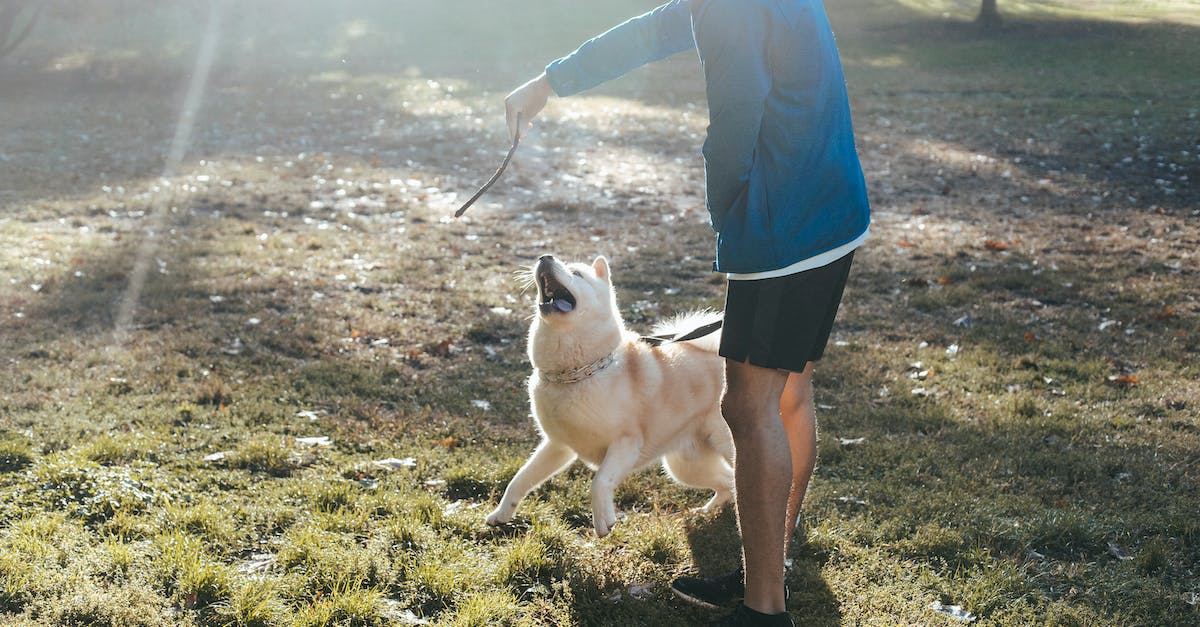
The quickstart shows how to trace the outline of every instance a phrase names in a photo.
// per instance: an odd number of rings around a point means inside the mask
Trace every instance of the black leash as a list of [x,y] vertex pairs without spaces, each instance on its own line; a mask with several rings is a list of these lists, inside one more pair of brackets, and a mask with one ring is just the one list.
[[640,340],[652,346],[659,346],[665,343],[672,343],[692,340],[707,336],[722,328],[723,320],[717,320],[717,321],[701,326],[682,335],[668,335],[642,336]]
[[464,214],[470,206],[476,202],[500,177],[507,167],[518,147],[521,137],[521,119],[519,113],[516,118],[516,132],[511,146],[501,165],[488,181],[464,204],[455,212],[454,217],[457,218]]

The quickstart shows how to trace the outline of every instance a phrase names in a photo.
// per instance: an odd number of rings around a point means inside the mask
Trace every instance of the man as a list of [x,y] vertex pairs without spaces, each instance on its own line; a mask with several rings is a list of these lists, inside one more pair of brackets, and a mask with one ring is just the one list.
[[715,269],[729,276],[721,352],[726,359],[726,384],[721,407],[734,439],[737,516],[743,543],[744,568],[718,578],[681,578],[671,586],[679,596],[712,606],[743,597],[736,611],[717,625],[793,625],[787,610],[783,560],[816,459],[816,431],[812,392],[813,363],[823,355],[855,250],[868,236],[869,204],[855,144],[841,62],[821,0],[674,0],[609,30],[547,66],[544,73],[513,91],[505,100],[509,133],[536,117],[552,93],[565,98],[651,62],[695,47],[703,65],[710,120],[704,147],[707,205],[717,238]]

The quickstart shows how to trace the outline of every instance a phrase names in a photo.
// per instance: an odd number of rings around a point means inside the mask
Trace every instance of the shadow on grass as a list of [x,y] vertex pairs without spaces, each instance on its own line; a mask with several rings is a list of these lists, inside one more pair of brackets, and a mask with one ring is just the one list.
[[[789,554],[792,563],[784,579],[790,595],[788,608],[799,625],[840,625],[843,620],[838,600],[821,575],[821,568],[828,557],[813,550],[803,539],[804,529],[797,529],[797,539],[791,543]],[[741,565],[741,545],[734,508],[731,504],[715,517],[698,518],[687,525],[687,537],[697,572],[688,575],[707,577],[725,575]]]
[[[1178,617],[1195,614],[1187,598],[1188,573],[1200,559],[1200,526],[1188,510],[1200,487],[1192,447],[1163,444],[1154,425],[1165,423],[1185,441],[1194,438],[1195,426],[1180,410],[1166,410],[1163,416],[1128,420],[1097,419],[1070,401],[1057,401],[1051,390],[1002,391],[1013,379],[988,380],[1003,369],[982,366],[980,379],[947,362],[927,365],[945,372],[940,383],[925,382],[921,394],[908,394],[908,385],[871,373],[872,368],[847,358],[831,360],[819,375],[818,386],[839,400],[840,408],[824,412],[818,469],[805,512],[827,530],[816,537],[816,554],[836,553],[869,568],[874,557],[847,557],[848,547],[864,548],[883,559],[932,568],[947,579],[930,591],[944,602],[963,603],[985,617],[1017,616],[1028,594],[1052,604],[1068,596],[1073,607],[1087,607],[1096,620],[1148,624],[1178,624]],[[1071,585],[1105,586],[1118,578],[1139,597],[1136,619],[1126,615],[1130,606],[1107,595],[1073,599]],[[1070,396],[1110,396],[1113,404],[1125,403],[1120,390],[1095,391],[1104,384],[1083,383],[1087,394],[1064,381]],[[964,418],[960,406],[965,396],[999,396],[994,407],[979,404]],[[871,398],[870,390],[894,389],[889,396]],[[992,346],[971,344],[968,350],[985,354]]]
[[[1014,190],[1013,199],[1026,195],[1043,210],[1064,211],[1071,195],[1104,197],[1095,207],[1079,203],[1078,212],[1118,206],[1131,211],[1160,210],[1186,212],[1195,206],[1200,193],[1185,174],[1198,168],[1193,154],[1200,127],[1193,104],[1200,89],[1198,76],[1176,60],[1198,54],[1196,26],[1170,23],[1135,24],[1083,19],[1012,20],[996,34],[983,34],[969,22],[930,19],[912,12],[886,21],[846,16],[847,30],[841,39],[859,129],[920,141],[941,141],[967,153],[1002,158],[1014,173],[1023,172],[1031,179],[1072,180],[1071,189],[1051,196]],[[964,173],[946,168],[947,189],[970,189],[972,173]],[[897,132],[875,127],[872,118],[902,119],[910,127]],[[860,140],[860,150],[869,151],[871,144]],[[992,180],[1006,188],[1011,182]]]

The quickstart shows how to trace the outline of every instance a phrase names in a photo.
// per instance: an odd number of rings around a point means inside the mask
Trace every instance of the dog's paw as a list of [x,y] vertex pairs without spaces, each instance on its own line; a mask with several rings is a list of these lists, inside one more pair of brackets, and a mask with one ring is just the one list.
[[714,495],[704,506],[691,510],[695,512],[707,514],[720,511],[724,504],[730,500],[733,495],[729,492],[718,491]]
[[595,509],[593,514],[594,526],[598,537],[602,538],[610,534],[617,523],[618,518],[612,505],[608,507]]
[[499,507],[489,513],[485,520],[486,524],[490,526],[496,526],[509,523],[513,517],[513,511],[504,511],[504,507]]

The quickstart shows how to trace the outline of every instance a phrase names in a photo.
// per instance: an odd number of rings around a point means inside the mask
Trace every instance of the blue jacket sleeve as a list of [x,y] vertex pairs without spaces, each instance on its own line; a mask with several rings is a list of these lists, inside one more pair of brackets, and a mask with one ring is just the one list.
[[771,78],[767,57],[769,16],[765,13],[770,9],[761,3],[736,0],[708,0],[698,6],[695,22],[695,37],[705,75],[710,120],[704,147],[707,204],[717,230],[728,211],[738,204],[738,197],[746,191],[758,144],[765,103],[771,89]]
[[574,52],[549,64],[546,68],[547,77],[555,93],[561,97],[573,95],[619,77],[632,70],[646,64],[695,47],[691,26],[690,0],[672,0],[640,16],[631,19],[584,43]]

